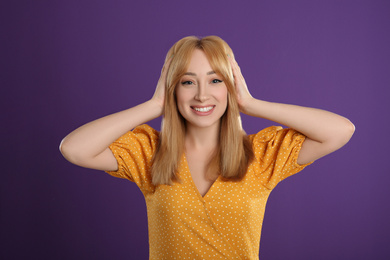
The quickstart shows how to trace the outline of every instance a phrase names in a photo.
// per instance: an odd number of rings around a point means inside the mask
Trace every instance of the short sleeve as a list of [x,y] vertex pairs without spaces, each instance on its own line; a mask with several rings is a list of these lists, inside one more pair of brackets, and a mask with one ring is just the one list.
[[158,142],[159,132],[147,125],[142,125],[135,128],[133,131],[129,131],[109,146],[109,147],[116,159],[118,164],[118,171],[107,171],[111,176],[127,179],[136,183],[143,192],[151,188],[152,188],[150,170],[152,158]]
[[261,181],[265,187],[272,189],[281,181],[290,176],[302,170],[311,163],[301,165],[297,163],[298,156],[303,143],[305,139],[304,135],[292,129],[284,129],[281,127],[273,126],[265,129],[256,134],[249,136],[252,141],[255,157],[255,162],[253,163],[255,174]]

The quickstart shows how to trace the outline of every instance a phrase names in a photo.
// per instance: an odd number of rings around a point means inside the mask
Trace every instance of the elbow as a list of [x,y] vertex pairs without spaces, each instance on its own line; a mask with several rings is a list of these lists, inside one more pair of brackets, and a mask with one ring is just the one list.
[[347,123],[346,121],[345,131],[344,129],[345,133],[345,141],[346,139],[345,143],[346,143],[350,140],[354,133],[356,128],[355,126],[350,120],[346,119]]
[[69,146],[67,141],[65,137],[61,142],[59,146],[59,149],[63,157],[69,161],[71,161],[70,158],[71,158],[71,154]]
[[351,138],[354,133],[356,129],[355,125],[350,121],[348,119],[349,123],[350,132],[350,136]]
[[78,165],[79,157],[76,150],[69,142],[66,137],[60,142],[59,149],[63,157],[70,162],[74,164]]
[[345,118],[344,122],[340,126],[340,127],[337,132],[336,144],[335,145],[339,147],[337,148],[340,148],[349,142],[355,131],[355,125],[349,120]]

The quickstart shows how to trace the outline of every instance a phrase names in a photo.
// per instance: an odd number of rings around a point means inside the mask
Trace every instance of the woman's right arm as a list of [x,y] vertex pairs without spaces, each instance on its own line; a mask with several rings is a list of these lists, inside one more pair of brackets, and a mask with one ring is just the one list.
[[139,125],[158,117],[162,115],[164,102],[165,82],[166,72],[169,65],[168,61],[164,66],[153,97],[148,101],[132,108],[95,120],[78,128],[66,136],[62,141],[60,145],[60,151],[65,158],[72,163],[83,167],[100,170],[109,171],[113,171],[117,170],[117,162],[109,147],[112,143],[124,134]]

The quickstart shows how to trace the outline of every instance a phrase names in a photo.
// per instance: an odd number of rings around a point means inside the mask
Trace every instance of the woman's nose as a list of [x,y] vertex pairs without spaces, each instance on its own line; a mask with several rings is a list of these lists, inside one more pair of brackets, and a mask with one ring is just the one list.
[[203,102],[207,101],[209,97],[207,92],[206,85],[204,84],[199,84],[198,87],[197,92],[195,98],[197,100],[201,102]]

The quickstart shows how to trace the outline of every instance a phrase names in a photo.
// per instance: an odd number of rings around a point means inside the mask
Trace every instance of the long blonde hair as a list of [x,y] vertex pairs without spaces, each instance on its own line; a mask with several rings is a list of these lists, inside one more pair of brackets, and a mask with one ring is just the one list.
[[152,175],[152,181],[154,185],[165,184],[171,185],[174,181],[179,181],[177,174],[177,169],[184,152],[184,143],[186,124],[177,107],[175,92],[177,86],[181,78],[187,70],[193,51],[197,49],[203,50],[208,59],[213,70],[221,76],[226,85],[228,92],[228,104],[225,112],[221,119],[219,139],[219,146],[215,152],[214,157],[209,164],[209,168],[218,173],[226,180],[241,180],[245,175],[248,166],[254,156],[251,144],[248,137],[242,129],[233,76],[230,64],[228,59],[228,55],[234,58],[234,54],[226,42],[217,36],[209,36],[202,38],[198,38],[193,36],[189,36],[182,39],[175,43],[168,52],[166,56],[166,60],[171,59],[170,65],[167,72],[164,111],[164,115],[157,150],[153,158],[151,171]]

